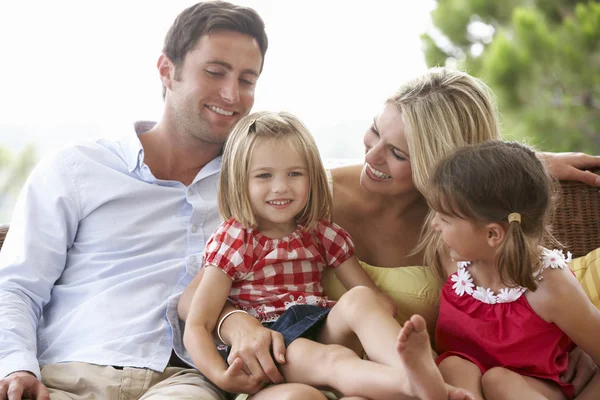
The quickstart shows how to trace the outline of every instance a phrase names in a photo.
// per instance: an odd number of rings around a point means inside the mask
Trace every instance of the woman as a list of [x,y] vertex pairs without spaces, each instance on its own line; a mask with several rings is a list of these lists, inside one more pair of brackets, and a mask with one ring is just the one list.
[[[364,137],[366,152],[364,164],[337,168],[331,171],[334,207],[332,219],[350,233],[356,246],[356,255],[376,282],[393,283],[394,287],[386,286],[385,290],[400,303],[398,319],[404,321],[415,312],[425,316],[431,333],[437,316],[437,298],[439,291],[439,282],[433,272],[423,265],[423,253],[417,246],[423,229],[427,232],[429,210],[423,196],[429,174],[437,161],[460,146],[500,138],[499,120],[493,95],[484,83],[468,74],[444,68],[435,68],[405,84],[395,95],[388,99]],[[582,181],[600,186],[596,175],[577,169],[600,167],[600,157],[569,153],[557,154],[541,153],[557,178]],[[254,399],[297,398],[323,398],[307,387],[281,385],[269,387],[253,397]],[[251,323],[247,316],[237,313],[230,316],[222,326],[224,335],[235,334],[235,325]],[[341,285],[330,276],[324,284],[328,292],[336,299],[342,292]],[[256,340],[276,340],[270,334],[262,332],[259,339],[248,339],[247,347],[256,346]],[[267,364],[264,360],[245,359],[242,353],[241,358],[254,369]],[[594,371],[588,367],[585,373],[577,376],[583,387]],[[589,357],[583,359],[589,364]]]

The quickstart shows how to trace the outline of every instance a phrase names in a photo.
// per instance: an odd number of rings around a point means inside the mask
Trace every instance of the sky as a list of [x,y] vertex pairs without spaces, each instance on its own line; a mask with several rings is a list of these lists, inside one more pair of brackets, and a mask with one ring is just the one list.
[[[115,139],[137,119],[159,120],[163,105],[156,63],[162,48],[164,36],[178,13],[197,1],[113,0],[0,0],[0,75],[3,79],[0,95],[0,146],[16,155],[28,145],[34,145],[38,159],[73,142],[103,137]],[[420,39],[422,33],[431,30],[430,12],[435,6],[434,0],[373,0],[357,2],[348,0],[231,0],[257,10],[265,22],[269,43],[264,69],[257,85],[254,110],[289,111],[302,119],[314,135],[327,166],[361,159],[364,153],[362,137],[388,97],[404,82],[426,70]],[[0,223],[10,220],[15,197],[6,194],[0,201]]]
[[[4,1],[0,1],[0,48],[3,55],[0,70],[4,88],[0,96],[0,145],[17,151],[29,142],[36,144],[40,155],[69,142],[116,135],[115,124],[128,124],[137,119],[159,119],[162,111],[161,87],[156,68],[164,36],[176,15],[195,1],[87,0],[60,0]],[[263,73],[257,85],[254,110],[286,110],[299,116],[314,133],[324,157],[354,158],[363,155],[362,135],[385,100],[401,83],[426,70],[419,35],[431,26],[429,15],[434,6],[433,0],[374,0],[358,2],[343,0],[234,0],[234,2],[255,8],[264,19],[270,42]]]

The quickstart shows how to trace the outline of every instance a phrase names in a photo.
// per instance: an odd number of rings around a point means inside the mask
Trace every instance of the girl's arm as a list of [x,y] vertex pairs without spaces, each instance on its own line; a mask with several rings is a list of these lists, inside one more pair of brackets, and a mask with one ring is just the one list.
[[544,272],[544,276],[537,291],[532,294],[531,298],[532,308],[544,319],[555,324],[566,334],[585,352],[591,356],[596,365],[600,365],[600,343],[597,339],[597,334],[600,330],[600,312],[591,302],[570,270],[567,268],[551,270],[547,268]]
[[397,306],[394,300],[380,290],[368,274],[362,267],[355,256],[352,256],[334,269],[336,275],[344,287],[348,290],[357,286],[365,286],[370,288],[379,294],[385,308],[389,310],[393,316],[397,316]]
[[[204,273],[204,267],[199,272],[193,279],[190,283],[184,290],[178,302],[178,311],[179,319],[186,322],[191,305],[194,294],[195,293]],[[231,310],[223,310],[223,312],[227,312]],[[230,304],[227,302],[226,306]],[[230,305],[231,309],[234,308]]]
[[190,354],[195,365],[205,376],[223,390],[230,392],[255,393],[261,386],[261,381],[255,377],[245,374],[242,370],[243,362],[239,359],[235,359],[229,367],[218,352],[212,336],[213,331],[230,292],[232,281],[224,272],[213,266],[204,267],[204,273],[193,296],[189,309],[183,339],[186,348]]

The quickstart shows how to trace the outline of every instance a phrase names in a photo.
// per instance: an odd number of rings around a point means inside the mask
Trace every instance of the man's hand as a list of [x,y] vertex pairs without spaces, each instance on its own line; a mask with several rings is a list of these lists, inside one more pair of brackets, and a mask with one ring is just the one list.
[[0,399],[15,400],[20,400],[23,398],[27,398],[37,400],[50,400],[49,390],[31,373],[23,371],[17,371],[0,380]]
[[232,366],[236,359],[242,359],[243,371],[263,383],[282,383],[283,379],[271,354],[275,357],[278,363],[285,363],[285,346],[282,335],[278,332],[263,327],[258,320],[244,313],[237,313],[232,315],[225,320],[221,329],[221,333],[226,341],[231,344],[231,350],[227,361]]
[[574,397],[576,397],[587,385],[592,379],[596,373],[597,367],[590,356],[577,347],[569,353],[568,368],[566,372],[561,377],[561,381],[573,384],[574,388]]
[[579,181],[592,186],[600,186],[600,176],[590,171],[585,171],[585,169],[600,169],[600,156],[593,156],[582,153],[571,153],[537,153],[538,157],[544,161],[555,178],[562,180]]

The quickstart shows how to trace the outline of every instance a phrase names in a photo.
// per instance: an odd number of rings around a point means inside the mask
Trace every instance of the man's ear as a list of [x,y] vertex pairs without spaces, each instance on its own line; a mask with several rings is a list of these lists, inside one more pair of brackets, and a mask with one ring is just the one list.
[[175,66],[171,60],[165,55],[162,53],[157,62],[157,66],[162,84],[168,89],[171,90],[172,86],[172,82],[174,78],[175,74]]
[[487,233],[487,241],[489,246],[493,248],[499,247],[504,241],[506,237],[506,231],[505,227],[498,223],[491,223],[484,226]]

